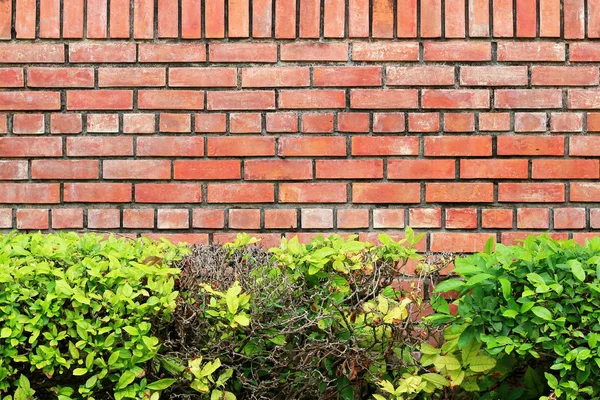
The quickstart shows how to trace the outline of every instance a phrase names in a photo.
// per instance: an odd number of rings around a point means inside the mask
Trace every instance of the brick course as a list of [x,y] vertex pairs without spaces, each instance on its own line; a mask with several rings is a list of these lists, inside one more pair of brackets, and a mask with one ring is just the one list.
[[299,234],[302,241],[317,233],[356,232],[371,240],[381,231],[395,234],[408,225],[428,233],[421,249],[471,252],[480,249],[490,235],[508,244],[531,232],[552,231],[557,237],[581,240],[600,227],[600,112],[600,42],[600,8],[583,1],[567,1],[495,0],[448,1],[432,0],[252,0],[189,0],[50,0],[6,0],[0,10],[0,229],[99,230],[199,242],[229,240],[239,231],[252,231],[272,245],[278,237]]

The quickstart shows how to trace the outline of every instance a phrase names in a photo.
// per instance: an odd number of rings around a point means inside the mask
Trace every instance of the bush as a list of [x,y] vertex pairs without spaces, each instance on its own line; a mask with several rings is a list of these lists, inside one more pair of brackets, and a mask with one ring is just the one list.
[[[381,234],[379,246],[357,241],[355,236],[345,240],[339,236],[317,237],[307,245],[300,244],[296,239],[282,240],[281,247],[267,251],[255,245],[248,236],[240,236],[236,243],[225,247],[211,246],[194,247],[191,253],[176,264],[182,271],[179,286],[182,294],[171,325],[163,328],[166,351],[160,358],[165,368],[176,375],[179,370],[184,376],[170,388],[169,398],[233,398],[233,393],[240,399],[365,399],[377,391],[379,378],[392,379],[418,367],[414,355],[422,342],[431,336],[424,325],[409,316],[420,313],[425,306],[421,296],[425,279],[418,280],[413,286],[401,289],[392,285],[404,275],[403,268],[410,259],[421,259],[413,246],[419,239],[408,228],[405,240],[398,243]],[[185,374],[185,366],[200,355],[211,363],[217,361],[222,379],[213,378],[194,388],[197,395],[193,396],[189,387],[190,376]],[[437,274],[444,265],[422,267],[420,271],[425,278]]]
[[73,233],[46,235],[13,233],[0,238],[0,392],[2,399],[24,400],[34,398],[57,398],[63,400],[74,398],[146,398],[159,399],[158,390],[171,381],[149,383],[145,376],[151,372],[150,363],[159,350],[159,339],[151,334],[154,327],[161,319],[168,319],[175,308],[178,294],[174,289],[174,277],[179,270],[167,267],[169,263],[181,257],[186,249],[164,242],[156,243],[146,239],[133,240],[87,234],[80,237]]
[[502,398],[537,399],[564,398],[568,399],[597,398],[600,394],[600,238],[596,237],[582,246],[572,241],[556,241],[544,235],[526,238],[522,246],[504,246],[499,243],[493,253],[489,242],[487,252],[456,260],[454,272],[462,279],[453,279],[440,283],[436,290],[442,292],[453,290],[459,291],[456,316],[450,315],[446,310],[431,317],[430,321],[451,324],[448,330],[456,340],[456,347],[441,348],[442,356],[449,360],[475,346],[484,348],[488,357],[493,357],[496,365],[491,371],[471,376],[467,390],[485,392],[490,399]]

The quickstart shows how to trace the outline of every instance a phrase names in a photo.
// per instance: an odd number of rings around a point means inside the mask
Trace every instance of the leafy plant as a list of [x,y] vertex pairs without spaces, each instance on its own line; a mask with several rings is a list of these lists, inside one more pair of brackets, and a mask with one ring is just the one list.
[[597,398],[600,394],[600,240],[597,236],[582,246],[572,240],[556,241],[545,235],[537,237],[529,236],[521,246],[505,246],[498,243],[493,253],[491,241],[486,252],[455,260],[454,272],[460,279],[448,280],[437,285],[438,292],[459,291],[456,316],[440,311],[429,320],[440,324],[450,322],[453,330],[459,332],[458,347],[464,349],[471,343],[477,343],[500,364],[507,366],[498,379],[510,386],[523,386],[521,398],[564,398],[568,399]]
[[160,319],[168,319],[175,308],[178,294],[174,289],[174,278],[180,271],[169,267],[169,263],[182,257],[187,250],[164,241],[156,243],[147,239],[131,240],[87,234],[82,236],[72,233],[65,233],[48,235],[11,233],[0,237],[0,394],[12,394],[14,400],[29,399],[34,395],[48,396],[52,393],[62,400],[74,398],[93,398],[110,393],[115,399],[147,397],[158,400],[161,385],[149,383],[145,375],[150,372],[150,362],[160,349],[159,339],[152,334],[153,325]]

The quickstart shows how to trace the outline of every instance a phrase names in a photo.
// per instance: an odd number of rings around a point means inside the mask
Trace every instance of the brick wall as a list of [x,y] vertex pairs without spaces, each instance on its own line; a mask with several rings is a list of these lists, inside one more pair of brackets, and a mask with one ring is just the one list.
[[429,232],[425,245],[431,250],[471,251],[482,247],[491,234],[508,243],[531,232],[553,231],[557,236],[581,239],[600,226],[600,111],[599,69],[600,49],[600,0],[187,0],[0,0],[0,228],[101,230],[135,234],[153,233],[191,241],[230,239],[235,231],[254,231],[272,242],[283,234],[309,235],[318,232],[359,232],[372,239],[379,231],[398,232],[406,225]]

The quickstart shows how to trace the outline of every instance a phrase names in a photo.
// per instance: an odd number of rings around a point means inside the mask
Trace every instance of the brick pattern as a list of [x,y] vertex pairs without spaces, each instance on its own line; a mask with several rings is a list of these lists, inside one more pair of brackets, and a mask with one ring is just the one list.
[[600,227],[600,83],[600,2],[595,0],[466,0],[252,0],[11,0],[0,2],[0,229],[65,229],[113,231],[128,235],[146,234],[194,242],[231,240],[237,231],[252,231],[272,245],[282,235],[299,235],[303,240],[318,232],[357,232],[371,241],[382,231],[398,234],[407,225],[429,233],[421,249],[470,252],[481,248],[491,235],[508,244],[530,232],[552,231],[557,237],[585,238]]

